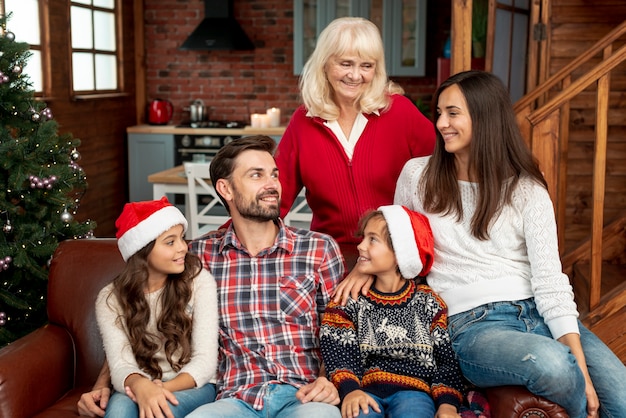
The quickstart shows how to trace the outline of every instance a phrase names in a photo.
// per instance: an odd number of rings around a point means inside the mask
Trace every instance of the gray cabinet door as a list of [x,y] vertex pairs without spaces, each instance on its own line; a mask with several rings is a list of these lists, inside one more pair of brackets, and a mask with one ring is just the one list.
[[174,167],[174,136],[170,134],[144,134],[128,133],[129,177],[129,200],[134,201],[153,200],[152,185],[148,182],[147,177],[152,174],[161,171]]

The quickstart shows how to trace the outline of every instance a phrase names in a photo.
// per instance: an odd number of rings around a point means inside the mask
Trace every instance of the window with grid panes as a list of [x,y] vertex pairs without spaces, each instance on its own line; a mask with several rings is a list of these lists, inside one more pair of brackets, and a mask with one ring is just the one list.
[[118,6],[116,0],[71,0],[70,12],[72,72],[72,84],[74,93],[82,95],[92,93],[115,92],[119,91],[119,52],[117,31],[118,21]]
[[6,25],[6,31],[14,33],[16,42],[24,42],[29,44],[31,55],[24,70],[24,74],[28,76],[36,95],[41,96],[48,86],[46,86],[44,68],[45,57],[42,48],[43,38],[46,32],[42,30],[41,19],[40,0],[5,0],[0,2],[0,7],[3,7],[2,13],[6,15],[10,15]]

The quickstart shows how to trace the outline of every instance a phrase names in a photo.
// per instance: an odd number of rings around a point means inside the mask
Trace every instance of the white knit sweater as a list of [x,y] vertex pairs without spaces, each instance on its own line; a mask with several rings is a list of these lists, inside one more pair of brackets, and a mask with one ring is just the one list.
[[490,302],[519,300],[534,297],[539,312],[543,317],[555,339],[567,333],[579,333],[577,322],[578,313],[569,279],[562,271],[560,259],[553,206],[547,191],[531,180],[522,178],[513,193],[511,205],[505,207],[489,229],[489,239],[482,241],[472,236],[470,225],[476,203],[477,187],[475,183],[459,181],[463,207],[463,219],[457,223],[456,216],[425,213],[418,191],[419,180],[430,157],[421,157],[408,161],[402,171],[397,183],[394,202],[425,214],[429,219],[435,239],[435,252],[434,263],[427,279],[428,283],[447,303],[450,316]]
[[[218,354],[218,316],[216,282],[213,277],[208,271],[203,269],[199,275],[193,280],[193,293],[187,309],[188,314],[192,316],[192,356],[190,362],[183,366],[177,374],[166,359],[163,345],[157,354],[158,362],[163,372],[162,381],[172,380],[179,373],[188,373],[195,381],[197,387],[201,387],[210,381],[215,382]],[[96,301],[96,315],[103,341],[107,360],[111,373],[111,379],[115,390],[124,394],[124,382],[129,375],[135,373],[151,378],[150,376],[139,368],[131,349],[119,304],[116,297],[111,295],[112,283],[101,290]],[[160,296],[162,289],[146,294],[151,310],[151,314],[148,326],[148,331],[158,335],[156,320],[161,310]]]

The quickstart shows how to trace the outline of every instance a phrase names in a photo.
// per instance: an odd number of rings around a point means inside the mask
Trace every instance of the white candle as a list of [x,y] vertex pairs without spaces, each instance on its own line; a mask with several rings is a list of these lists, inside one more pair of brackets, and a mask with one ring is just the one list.
[[260,128],[268,128],[270,125],[270,119],[268,115],[266,113],[265,115],[261,114],[259,115],[260,123]]
[[276,127],[280,126],[280,119],[281,113],[280,109],[273,107],[269,109],[268,108],[266,113],[269,119],[269,127]]
[[261,117],[266,115],[254,113],[252,114],[251,115],[251,127],[256,128],[260,128],[261,126],[262,120],[261,122]]

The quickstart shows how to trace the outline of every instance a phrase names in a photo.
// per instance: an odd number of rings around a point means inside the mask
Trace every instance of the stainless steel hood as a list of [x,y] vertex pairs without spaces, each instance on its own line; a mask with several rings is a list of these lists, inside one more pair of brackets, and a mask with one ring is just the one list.
[[233,0],[205,0],[205,17],[198,26],[180,47],[181,50],[250,50],[254,49],[254,45],[233,16]]

